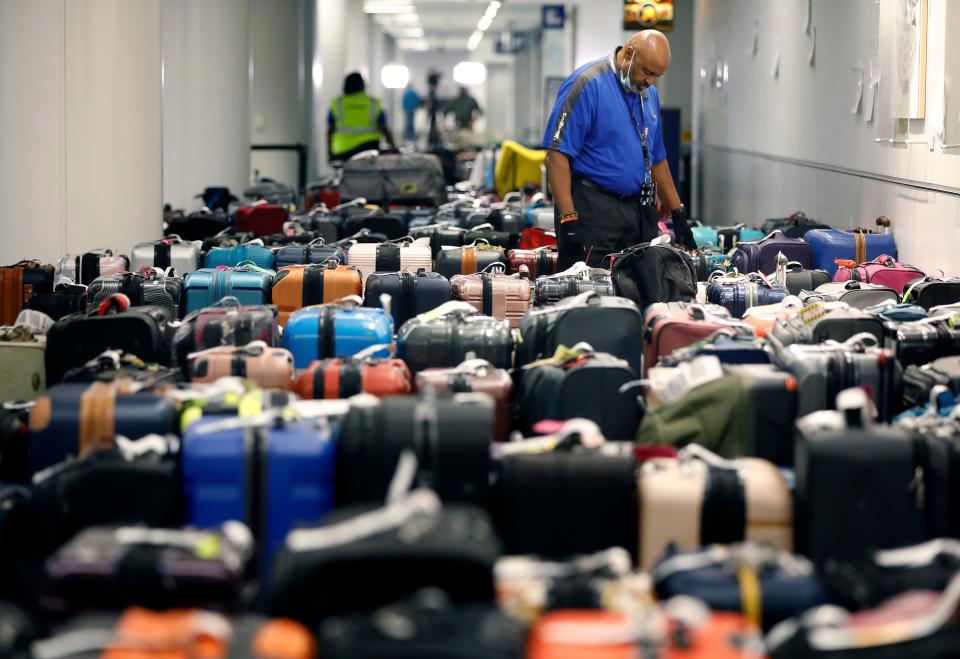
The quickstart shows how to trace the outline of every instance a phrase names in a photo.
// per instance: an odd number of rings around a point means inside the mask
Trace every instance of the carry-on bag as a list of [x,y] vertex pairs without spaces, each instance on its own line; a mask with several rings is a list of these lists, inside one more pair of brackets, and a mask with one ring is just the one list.
[[531,278],[535,279],[541,276],[557,274],[558,254],[556,249],[549,247],[542,247],[535,249],[515,249],[507,253],[507,261],[508,273],[512,274],[518,272],[521,265],[525,265],[529,270]]
[[275,266],[277,270],[289,266],[295,265],[318,264],[334,259],[344,265],[347,261],[347,256],[342,246],[331,242],[327,243],[324,238],[318,238],[304,245],[291,245],[280,247],[275,253]]
[[960,356],[952,356],[937,359],[928,364],[908,366],[904,369],[903,380],[903,399],[905,408],[911,408],[926,404],[929,400],[931,392],[938,385],[947,387],[955,396],[960,394]]
[[275,260],[274,252],[265,246],[260,238],[234,247],[214,247],[207,252],[204,263],[204,268],[209,269],[223,267],[236,267],[244,263],[250,263],[262,269],[273,269]]
[[428,271],[433,271],[432,251],[424,239],[420,242],[407,238],[395,242],[373,243],[355,243],[348,250],[348,264],[357,268],[360,272],[365,284],[367,277],[374,272],[392,272],[405,271],[416,272],[421,269]]
[[401,360],[393,358],[383,358],[371,356],[382,352],[386,348],[392,352],[392,346],[375,345],[351,357],[330,358],[315,361],[301,372],[295,383],[294,389],[303,399],[346,399],[364,392],[379,397],[407,394],[411,392],[411,376],[407,365]]
[[809,218],[802,212],[797,212],[785,218],[779,218],[769,219],[765,221],[761,228],[764,234],[768,234],[776,230],[782,231],[785,236],[791,238],[798,238],[802,239],[807,232],[814,229],[832,229],[829,225],[823,224],[818,222],[814,219]]
[[46,337],[33,331],[29,327],[21,325],[13,328],[0,328],[0,373],[4,374],[0,380],[0,401],[28,401],[34,399],[45,391],[46,387],[45,355]]
[[271,296],[273,303],[278,306],[280,324],[285,326],[291,314],[302,308],[319,304],[329,303],[350,296],[359,296],[362,291],[362,283],[359,271],[353,266],[338,265],[335,260],[321,264],[288,266],[280,270],[274,280]]
[[919,281],[911,282],[904,293],[903,301],[918,305],[928,310],[938,307],[960,303],[960,279],[943,280],[927,277]]
[[534,304],[539,307],[555,304],[565,298],[574,297],[583,293],[592,292],[605,296],[611,296],[615,294],[610,271],[591,268],[582,262],[580,262],[565,271],[556,274],[538,276],[534,282],[533,292]]
[[503,250],[483,242],[475,242],[461,247],[445,248],[440,251],[436,258],[436,271],[449,279],[457,275],[470,275],[486,270],[495,264],[504,264],[507,259]]
[[470,359],[454,368],[433,368],[420,371],[416,376],[416,389],[421,392],[430,389],[443,393],[481,393],[491,396],[495,403],[495,421],[494,438],[498,441],[508,441],[512,424],[512,407],[513,379],[507,370],[495,368],[488,361],[480,359]]
[[294,312],[289,318],[282,337],[282,345],[293,354],[295,365],[298,369],[305,369],[314,361],[333,357],[350,356],[374,345],[386,345],[391,343],[393,332],[393,318],[382,309],[366,308],[362,306],[362,299],[356,296],[349,296],[335,302],[308,307]]
[[112,250],[107,249],[88,252],[78,255],[67,255],[58,260],[55,277],[58,282],[63,277],[80,285],[87,285],[99,277],[120,274],[129,270],[129,261],[126,256],[115,256]]
[[344,237],[349,237],[364,229],[384,235],[390,240],[398,239],[407,235],[407,227],[403,218],[394,214],[372,213],[367,215],[351,215],[344,219],[342,226],[342,233]]
[[730,313],[725,307],[711,304],[705,305],[681,302],[654,304],[647,308],[643,321],[644,373],[657,364],[660,359],[681,348],[689,346],[718,332],[730,332],[731,334],[752,336],[753,332],[748,325],[731,318]]
[[19,314],[26,306],[34,295],[53,293],[54,281],[54,266],[45,266],[36,261],[22,261],[11,266],[0,267],[0,326],[9,326],[14,324]]
[[771,282],[764,277],[760,278],[724,275],[713,279],[707,286],[707,302],[726,307],[735,318],[742,318],[747,310],[751,307],[781,303],[789,293],[785,287]]
[[818,287],[832,281],[831,276],[825,270],[809,269],[803,268],[801,264],[797,262],[788,262],[785,267],[786,271],[786,275],[784,284],[791,295],[798,295],[803,291],[813,291]]
[[257,305],[270,304],[273,279],[275,274],[272,270],[265,270],[253,265],[244,264],[235,268],[219,267],[215,269],[205,268],[187,275],[184,281],[183,304],[183,314],[189,314],[214,304],[227,297],[235,297],[243,305]]
[[785,346],[797,343],[817,345],[829,341],[846,341],[852,337],[864,333],[872,335],[879,344],[883,345],[887,332],[882,319],[871,313],[839,303],[822,304],[818,302],[811,305],[802,310],[795,317],[778,319],[769,333]]
[[406,153],[352,158],[344,164],[339,190],[342,199],[350,200],[362,197],[370,202],[385,205],[391,203],[425,203],[436,206],[442,203],[446,185],[442,167],[438,157],[432,154]]
[[645,243],[628,249],[609,257],[610,268],[616,294],[633,301],[642,312],[650,305],[658,302],[691,301],[697,296],[696,275],[685,253],[663,242],[659,238],[649,243]]
[[241,207],[237,209],[234,215],[234,226],[237,231],[253,233],[258,236],[264,236],[282,232],[284,224],[289,220],[289,212],[284,206],[271,204],[254,204],[254,205]]
[[842,302],[854,308],[861,309],[866,309],[887,303],[897,303],[900,299],[899,293],[890,287],[879,284],[850,280],[843,282],[833,282],[822,284],[811,291],[802,291],[799,296],[803,303],[809,305],[816,301],[829,302]]
[[886,254],[895,260],[898,254],[895,240],[893,234],[875,234],[866,229],[855,229],[851,231],[843,231],[832,229],[817,229],[807,232],[802,239],[810,245],[813,251],[813,267],[827,271],[833,278],[839,268],[837,260],[853,261],[857,264],[868,262]]
[[32,295],[25,305],[26,309],[42,312],[56,321],[67,315],[87,310],[86,298],[87,286],[73,284],[64,282],[56,285],[52,293],[39,293]]
[[241,377],[254,381],[260,388],[287,390],[292,389],[294,377],[293,357],[288,350],[268,346],[263,342],[254,342],[241,346],[222,346],[211,348],[189,355],[189,371],[190,381],[196,383],[211,383],[223,377]]
[[[769,274],[776,271],[778,255],[782,253],[786,258],[788,262],[798,262],[803,269],[812,269],[813,265],[813,251],[810,245],[799,239],[786,237],[782,231],[776,230],[759,240],[740,243],[734,252],[732,258],[733,264],[740,273],[758,272]],[[832,276],[833,270],[829,268],[828,272]]]
[[205,240],[233,227],[230,219],[223,210],[210,211],[209,209],[205,209],[187,215],[179,214],[175,215],[165,224],[164,235],[168,237],[176,236],[188,241]]
[[280,336],[277,307],[273,305],[242,306],[236,297],[227,297],[216,304],[189,315],[180,323],[173,333],[170,363],[181,368],[186,374],[188,369],[188,356],[195,352],[223,345],[242,346],[254,341],[262,341],[269,346],[279,346]]
[[382,295],[390,295],[390,311],[398,328],[416,316],[433,310],[450,301],[452,293],[449,280],[441,274],[420,269],[415,272],[375,272],[368,277],[364,296],[364,306],[378,308],[382,307]]
[[894,290],[901,296],[910,282],[927,277],[925,273],[913,266],[898,262],[891,256],[883,254],[870,261],[858,263],[841,260],[837,262],[838,268],[834,276],[834,282],[855,281],[885,286]]
[[134,246],[131,252],[130,269],[136,273],[141,267],[158,268],[164,271],[172,267],[181,277],[201,267],[201,255],[198,243],[184,240],[174,235],[161,240],[141,243]]
[[508,369],[513,366],[513,353],[514,343],[509,321],[478,314],[474,306],[465,302],[451,301],[432,311],[419,315],[407,322],[399,329],[397,337],[397,356],[406,362],[414,374],[428,368],[446,368],[455,367],[467,359],[468,353],[473,353],[474,357],[489,361],[494,367]]
[[131,306],[136,307],[147,305],[166,309],[174,319],[180,318],[181,299],[184,281],[176,275],[159,273],[152,269],[144,269],[137,273],[127,273],[97,278],[87,288],[87,302],[89,311],[96,311],[105,300],[113,295],[122,294],[128,298]]
[[960,355],[960,328],[956,328],[946,319],[938,320],[932,318],[916,322],[901,323],[889,326],[888,342],[894,350],[899,363],[904,367],[925,365],[940,358]]
[[503,263],[495,263],[485,271],[470,275],[454,275],[451,280],[451,287],[454,298],[471,304],[480,312],[487,316],[507,319],[513,329],[519,327],[522,318],[530,306],[532,290],[526,266],[522,266],[516,275],[505,275]]

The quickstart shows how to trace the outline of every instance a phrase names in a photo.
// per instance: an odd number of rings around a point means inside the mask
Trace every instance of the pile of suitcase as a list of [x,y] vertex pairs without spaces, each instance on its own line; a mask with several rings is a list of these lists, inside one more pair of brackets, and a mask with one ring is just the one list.
[[941,657],[960,655],[960,405],[960,283],[900,263],[886,217],[876,231],[836,231],[798,215],[763,226],[694,227],[700,249],[690,254],[672,247],[668,235],[609,257],[607,271],[580,264],[559,273],[552,234],[536,224],[549,209],[515,194],[506,199],[457,192],[441,207],[316,206],[299,216],[271,202],[171,218],[163,239],[133,246],[129,258],[107,250],[64,256],[55,266],[23,261],[0,273],[0,543],[0,655],[26,657],[534,657]]

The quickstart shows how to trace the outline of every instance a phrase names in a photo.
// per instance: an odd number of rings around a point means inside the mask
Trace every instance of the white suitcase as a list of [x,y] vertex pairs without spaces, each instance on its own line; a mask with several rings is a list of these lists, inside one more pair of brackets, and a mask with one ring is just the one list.
[[164,270],[172,266],[178,276],[182,276],[195,271],[201,267],[200,256],[200,248],[197,243],[185,241],[172,236],[167,239],[136,244],[131,253],[131,269],[134,273],[142,266],[159,268]]
[[421,269],[429,272],[433,272],[432,251],[429,238],[422,238],[415,240],[408,238],[403,241],[393,241],[379,244],[369,243],[355,243],[349,248],[347,264],[358,268],[365,288],[366,281],[369,275],[375,272],[396,272],[403,271],[416,272]]
[[129,270],[129,261],[125,255],[114,256],[111,249],[87,252],[81,255],[67,255],[59,259],[56,270],[55,284],[62,276],[78,284],[87,285],[99,277],[121,274]]
[[551,206],[533,210],[531,211],[534,218],[534,227],[550,231],[554,231],[555,227],[554,219],[555,213],[554,208]]

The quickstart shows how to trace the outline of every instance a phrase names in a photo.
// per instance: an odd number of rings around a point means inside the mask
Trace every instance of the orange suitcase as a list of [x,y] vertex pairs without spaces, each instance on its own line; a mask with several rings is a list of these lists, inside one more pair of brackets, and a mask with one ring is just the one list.
[[303,399],[341,399],[362,393],[367,393],[380,397],[411,393],[411,375],[408,367],[402,360],[393,358],[387,359],[366,357],[382,350],[386,346],[374,346],[352,357],[328,359],[314,361],[298,378],[294,389]]
[[279,323],[284,327],[291,313],[304,307],[336,301],[345,297],[362,295],[362,283],[359,270],[354,267],[339,265],[333,262],[326,263],[288,266],[280,269],[273,282],[272,301],[279,307]]
[[263,342],[254,342],[244,346],[220,346],[189,355],[189,375],[192,383],[211,383],[222,377],[238,376],[252,380],[263,389],[275,389],[288,390],[292,388],[294,373],[293,355],[285,349],[269,347]]
[[624,613],[592,610],[568,610],[549,613],[543,616],[532,630],[528,639],[527,659],[637,659],[641,656],[636,637],[636,631],[630,620]]

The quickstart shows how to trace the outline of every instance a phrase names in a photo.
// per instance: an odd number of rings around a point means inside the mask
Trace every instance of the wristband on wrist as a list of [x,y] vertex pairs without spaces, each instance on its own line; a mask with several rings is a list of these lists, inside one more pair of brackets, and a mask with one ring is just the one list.
[[561,215],[559,219],[561,224],[571,221],[575,221],[579,220],[579,215],[576,211],[571,213]]

